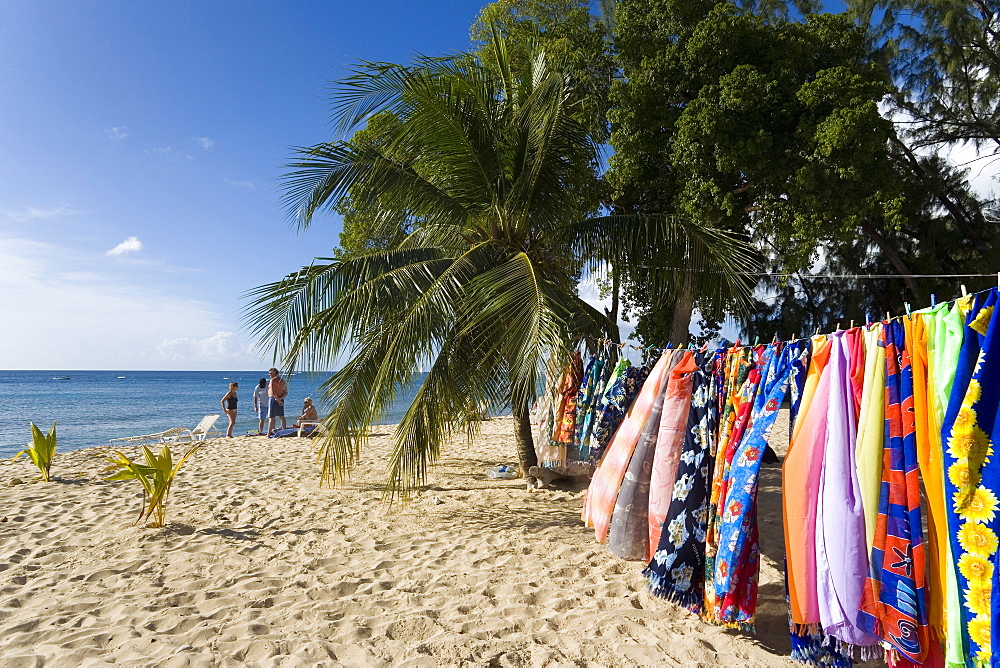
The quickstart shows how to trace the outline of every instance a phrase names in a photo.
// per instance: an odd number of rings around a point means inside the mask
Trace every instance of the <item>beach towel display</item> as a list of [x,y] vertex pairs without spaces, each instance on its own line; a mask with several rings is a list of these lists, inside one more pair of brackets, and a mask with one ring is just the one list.
[[593,415],[589,454],[600,458],[580,515],[612,553],[626,560],[642,560],[650,593],[683,606],[711,623],[753,632],[761,557],[758,544],[757,493],[763,456],[781,404],[789,397],[789,444],[781,469],[785,584],[793,659],[816,666],[852,666],[854,662],[882,659],[891,667],[1000,668],[1000,526],[1000,468],[995,451],[1000,432],[1000,319],[993,317],[1000,294],[996,289],[880,322],[792,341],[704,350],[664,348],[652,369],[619,365],[605,375],[603,391],[586,389],[592,378],[601,383],[600,365],[591,359],[574,403]]

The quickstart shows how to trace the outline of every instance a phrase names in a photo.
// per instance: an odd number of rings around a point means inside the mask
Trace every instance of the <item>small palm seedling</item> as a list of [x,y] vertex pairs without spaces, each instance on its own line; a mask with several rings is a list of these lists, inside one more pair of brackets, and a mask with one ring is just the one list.
[[122,452],[115,450],[113,455],[103,457],[111,464],[105,470],[114,472],[105,480],[116,481],[136,479],[143,487],[143,503],[137,521],[152,519],[151,527],[156,528],[164,526],[165,511],[168,497],[174,478],[181,467],[203,444],[199,443],[190,448],[175,464],[168,446],[164,445],[159,454],[154,454],[146,445],[142,446],[145,464],[138,463],[131,460]]
[[43,434],[35,424],[31,421],[32,441],[27,448],[17,453],[13,458],[14,461],[24,454],[28,455],[31,460],[39,470],[41,474],[40,479],[45,482],[50,481],[49,471],[56,452],[57,443],[56,430],[56,423],[54,423],[47,434]]

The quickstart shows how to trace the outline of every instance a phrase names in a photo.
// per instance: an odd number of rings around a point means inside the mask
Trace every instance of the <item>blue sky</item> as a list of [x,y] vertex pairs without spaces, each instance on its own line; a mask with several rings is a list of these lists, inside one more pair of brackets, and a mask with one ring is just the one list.
[[485,0],[330,2],[222,2],[67,0],[4,0],[0,5],[0,309],[0,369],[253,369],[271,361],[255,353],[241,329],[242,292],[296,269],[336,245],[340,223],[329,216],[302,235],[289,226],[281,205],[277,182],[295,147],[330,139],[328,84],[356,59],[406,61],[415,53],[442,54],[467,48],[469,26]]

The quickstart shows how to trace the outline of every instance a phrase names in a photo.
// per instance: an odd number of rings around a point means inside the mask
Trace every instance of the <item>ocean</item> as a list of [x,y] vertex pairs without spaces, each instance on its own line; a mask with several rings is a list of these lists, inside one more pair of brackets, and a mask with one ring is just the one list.
[[[108,443],[108,439],[159,432],[174,427],[192,428],[207,414],[220,414],[215,426],[224,432],[229,422],[219,404],[231,381],[239,383],[239,406],[234,436],[257,430],[258,420],[253,410],[252,393],[260,378],[268,375],[259,371],[5,371],[0,390],[0,405],[6,406],[4,419],[0,423],[0,457],[9,458],[31,441],[30,422],[34,422],[46,434],[53,421],[57,422],[58,451],[68,451]],[[289,394],[286,405],[286,420],[290,426],[301,412],[303,397],[312,397],[322,418],[327,413],[318,388],[330,373],[302,373],[289,377]],[[401,419],[413,398],[416,388],[416,383],[400,394],[383,422],[393,424]]]

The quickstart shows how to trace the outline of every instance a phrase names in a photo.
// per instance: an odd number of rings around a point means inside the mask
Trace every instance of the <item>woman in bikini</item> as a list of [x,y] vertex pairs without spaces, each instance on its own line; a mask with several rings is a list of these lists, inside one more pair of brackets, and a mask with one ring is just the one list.
[[236,420],[238,399],[237,395],[238,383],[232,381],[229,385],[229,390],[220,401],[223,409],[229,419],[229,423],[226,437],[233,437],[233,430]]

